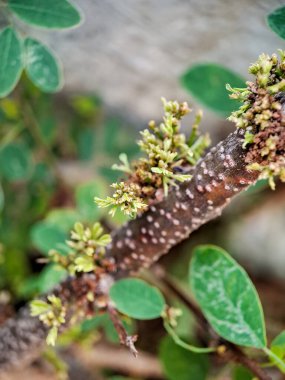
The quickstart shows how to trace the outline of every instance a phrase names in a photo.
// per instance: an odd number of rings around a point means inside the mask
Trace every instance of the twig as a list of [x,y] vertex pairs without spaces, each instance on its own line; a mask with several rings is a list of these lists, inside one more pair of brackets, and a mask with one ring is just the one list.
[[[112,243],[107,250],[107,256],[115,260],[117,267],[117,273],[108,275],[113,281],[117,278],[129,275],[136,272],[143,267],[149,267],[171,248],[189,236],[191,232],[210,220],[220,215],[223,209],[235,195],[247,188],[258,179],[258,171],[248,171],[245,161],[246,152],[242,147],[244,131],[240,130],[231,134],[210,151],[196,166],[193,171],[192,181],[183,183],[170,191],[168,197],[137,218],[131,221],[114,233]],[[40,348],[44,341],[46,330],[37,319],[29,317],[29,311],[26,307],[24,315],[20,316],[15,320],[8,321],[0,330],[0,370],[16,365],[20,366],[30,353],[40,353]],[[72,299],[75,294],[69,291],[70,279],[59,286],[60,291]],[[106,293],[106,287],[102,286],[102,291]]]
[[137,340],[138,336],[136,335],[132,336],[128,335],[128,334],[122,322],[116,309],[114,309],[111,305],[107,305],[107,310],[115,328],[118,334],[120,341],[121,344],[129,348],[130,352],[135,356],[133,357],[137,357],[138,353],[136,349],[134,344]]

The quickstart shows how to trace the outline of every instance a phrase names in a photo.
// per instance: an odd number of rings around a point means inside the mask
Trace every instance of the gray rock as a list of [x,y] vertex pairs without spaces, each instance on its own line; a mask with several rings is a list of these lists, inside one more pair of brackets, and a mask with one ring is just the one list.
[[[219,0],[126,0],[122,1],[112,0],[74,0],[85,14],[85,21],[81,27],[63,32],[49,32],[33,29],[32,33],[48,42],[56,51],[63,61],[66,81],[65,91],[81,91],[96,92],[100,94],[107,106],[135,121],[138,125],[152,118],[158,118],[161,114],[161,106],[160,97],[183,100],[192,98],[180,86],[178,78],[189,66],[197,62],[209,61],[220,62],[246,76],[248,66],[262,52],[272,53],[285,45],[266,25],[265,18],[268,13],[284,3],[280,0],[241,0],[237,1]],[[204,123],[211,126],[220,119],[208,112]]]

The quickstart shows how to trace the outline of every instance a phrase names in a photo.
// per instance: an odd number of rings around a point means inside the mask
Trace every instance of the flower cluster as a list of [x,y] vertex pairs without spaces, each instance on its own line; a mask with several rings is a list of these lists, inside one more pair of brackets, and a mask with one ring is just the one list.
[[113,216],[118,208],[127,215],[133,217],[138,213],[146,210],[149,205],[161,199],[161,194],[167,197],[169,186],[175,186],[177,182],[189,181],[192,177],[189,173],[190,168],[195,164],[204,153],[205,149],[209,146],[210,140],[208,135],[200,135],[198,129],[202,114],[199,112],[192,127],[192,131],[188,139],[184,134],[180,132],[181,126],[181,119],[190,112],[187,102],[180,103],[173,101],[168,101],[162,99],[165,113],[162,124],[157,125],[153,120],[149,124],[149,128],[141,132],[141,139],[137,142],[144,155],[136,161],[130,165],[126,155],[122,153],[119,157],[121,164],[112,166],[115,169],[120,170],[126,173],[128,177],[125,182],[116,183],[111,186],[116,189],[112,196],[105,199],[94,198],[99,207],[112,207],[110,212]]
[[133,183],[127,183],[121,182],[119,183],[114,183],[110,186],[116,189],[112,197],[108,197],[105,199],[101,199],[96,197],[95,200],[99,207],[111,207],[110,213],[113,217],[119,207],[127,216],[134,217],[137,213],[142,211],[148,207],[140,197],[140,188],[137,184]]
[[80,223],[76,223],[74,226],[74,230],[71,231],[71,239],[67,242],[68,250],[66,254],[63,254],[55,250],[51,250],[49,253],[50,260],[68,271],[72,276],[77,272],[89,272],[95,270],[99,264],[101,267],[101,262],[104,257],[106,245],[110,243],[111,239],[110,234],[104,234],[100,223],[96,223],[91,227],[85,227]]
[[[67,248],[65,252],[59,252],[53,249],[49,253],[49,257],[50,261],[63,268],[72,276],[78,273],[82,273],[95,271],[98,279],[100,278],[100,274],[114,270],[114,265],[112,261],[105,258],[105,247],[111,242],[111,238],[109,234],[104,234],[103,229],[100,223],[96,223],[91,227],[85,227],[80,223],[76,223],[71,233],[70,239],[67,243]],[[59,331],[59,327],[65,323],[67,311],[63,303],[62,299],[54,295],[49,295],[46,300],[35,300],[31,302],[31,316],[37,316],[50,329],[46,340],[49,345],[54,345]],[[84,294],[88,304],[94,301],[94,295],[92,290],[87,289],[85,283],[85,288],[80,285],[79,294]],[[79,301],[79,296],[76,297]]]
[[43,324],[50,328],[46,340],[47,344],[51,345],[55,345],[56,337],[57,339],[58,331],[60,326],[65,323],[66,312],[66,308],[64,307],[60,298],[53,295],[47,296],[47,301],[41,300],[34,300],[30,303],[31,311],[31,315],[39,317]]
[[250,66],[249,72],[257,77],[255,82],[247,82],[247,88],[239,89],[228,88],[232,93],[231,97],[244,102],[238,111],[233,112],[229,119],[235,123],[237,127],[245,129],[243,148],[247,149],[246,161],[250,170],[258,170],[261,174],[261,178],[268,178],[270,186],[274,189],[274,176],[279,176],[280,180],[285,182],[285,162],[284,158],[285,148],[285,125],[284,102],[285,98],[284,94],[285,88],[285,52],[280,51],[280,59],[274,54],[271,56],[263,54],[260,56],[256,63]]

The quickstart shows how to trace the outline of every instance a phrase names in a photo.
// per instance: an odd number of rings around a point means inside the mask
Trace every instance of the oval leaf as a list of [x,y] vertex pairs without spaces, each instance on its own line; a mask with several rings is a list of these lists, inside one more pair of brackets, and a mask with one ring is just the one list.
[[194,65],[183,74],[181,78],[181,82],[184,88],[190,92],[196,99],[209,108],[223,115],[227,115],[231,112],[239,107],[239,103],[229,98],[229,94],[225,87],[228,82],[233,87],[245,87],[245,81],[238,75],[232,71],[218,64],[209,63],[207,64],[200,64]]
[[280,37],[285,40],[285,5],[281,7],[276,9],[271,13],[267,16],[267,21],[268,25],[271,29],[273,31]]
[[1,31],[0,36],[0,50],[1,54],[0,65],[0,97],[4,97],[12,91],[16,85],[20,77],[23,68],[22,59],[22,45],[20,40],[15,30],[10,27],[8,27]]
[[160,359],[162,363],[163,369],[167,379],[174,380],[187,380],[191,379],[196,380],[202,380],[206,379],[208,370],[208,359],[207,355],[196,354],[184,349],[176,344],[170,337],[165,337],[162,341],[160,345],[159,353]]
[[116,282],[110,289],[110,297],[115,304],[117,309],[124,314],[136,319],[146,320],[147,319],[152,319],[160,317],[165,305],[165,301],[163,296],[160,291],[156,288],[139,279],[134,279],[131,278],[127,279],[123,279]]
[[41,251],[46,254],[52,249],[60,249],[65,242],[68,236],[62,229],[58,228],[58,226],[51,224],[47,222],[41,222],[43,221],[37,223],[32,227],[31,232],[31,239],[34,246]]
[[266,348],[266,343],[265,328],[263,312],[258,295],[252,283],[244,269],[223,250],[218,247],[208,245],[197,247],[194,252],[194,256],[190,266],[190,284],[196,298],[203,312],[211,325],[220,336],[234,343],[244,346],[260,348]]
[[99,179],[89,182],[84,183],[80,185],[76,188],[75,196],[76,206],[81,216],[84,220],[93,222],[98,219],[103,212],[101,208],[95,207],[94,200],[95,197],[104,197],[107,192],[107,188],[104,182]]
[[29,149],[25,145],[13,143],[4,146],[0,151],[0,172],[6,179],[10,181],[14,181],[25,180],[29,178],[32,172],[33,164]]
[[35,85],[43,91],[52,93],[58,91],[62,86],[62,74],[59,61],[53,53],[47,47],[36,40],[28,37],[25,41],[25,68],[28,76]]
[[38,277],[38,290],[41,294],[47,292],[51,290],[63,280],[67,277],[67,272],[59,267],[59,266],[52,264],[46,265]]
[[46,217],[45,220],[49,223],[59,228],[64,231],[69,232],[77,221],[80,220],[80,215],[75,211],[77,210],[66,208],[57,208],[59,209],[54,209],[49,212]]
[[27,23],[41,27],[48,28],[56,28],[60,29],[73,27],[79,24],[81,20],[81,16],[79,10],[67,0],[8,0],[8,7],[20,18]]

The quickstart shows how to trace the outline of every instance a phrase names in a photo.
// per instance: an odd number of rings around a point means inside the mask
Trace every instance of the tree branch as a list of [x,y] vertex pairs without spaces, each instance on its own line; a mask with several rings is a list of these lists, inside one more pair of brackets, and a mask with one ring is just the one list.
[[190,182],[185,182],[179,185],[170,192],[167,198],[154,206],[151,206],[149,210],[114,233],[112,237],[112,242],[107,254],[115,259],[121,275],[138,270],[142,267],[148,267],[155,262],[172,247],[188,237],[191,233],[202,225],[220,215],[223,209],[235,195],[244,190],[256,181],[259,175],[258,171],[250,171],[246,169],[245,159],[246,153],[242,146],[244,131],[241,129],[231,134],[210,151],[195,167],[192,173],[193,177]]
[[[239,130],[232,133],[215,147],[202,159],[198,163],[193,170],[193,177],[190,182],[185,182],[170,191],[168,197],[156,205],[151,206],[149,210],[113,233],[111,245],[107,248],[107,257],[114,259],[117,266],[117,273],[103,277],[96,293],[106,294],[108,290],[108,284],[116,279],[136,272],[143,267],[148,267],[157,261],[160,257],[202,225],[220,215],[223,209],[235,195],[244,190],[258,179],[259,172],[247,170],[245,160],[246,151],[242,147],[244,131]],[[30,317],[27,306],[16,318],[8,320],[0,330],[0,371],[10,367],[21,366],[40,353],[46,334],[46,329],[37,318]],[[71,302],[75,295],[71,285],[76,285],[77,278],[63,282],[56,290],[65,296],[65,300]],[[90,274],[89,282],[93,280],[95,274]]]

